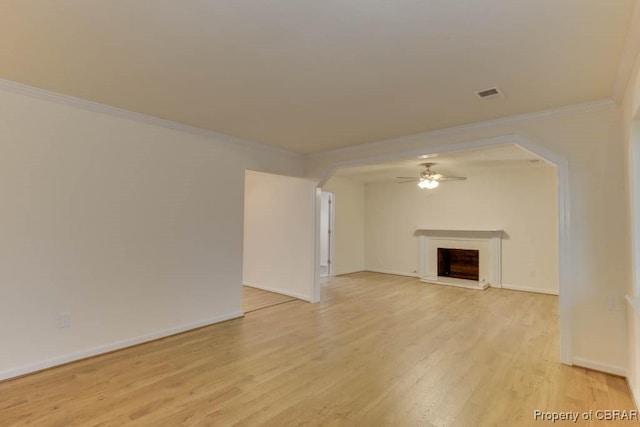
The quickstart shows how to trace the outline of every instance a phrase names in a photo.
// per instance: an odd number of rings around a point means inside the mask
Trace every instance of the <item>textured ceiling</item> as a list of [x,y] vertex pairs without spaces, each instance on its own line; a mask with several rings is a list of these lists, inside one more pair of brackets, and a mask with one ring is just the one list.
[[[1,78],[304,153],[310,153],[478,121],[611,97],[633,8],[634,0],[465,0],[455,1],[375,0],[325,1],[151,0],[5,0],[0,3],[0,74]],[[506,97],[488,102],[479,100],[473,92],[495,85],[501,86]]]

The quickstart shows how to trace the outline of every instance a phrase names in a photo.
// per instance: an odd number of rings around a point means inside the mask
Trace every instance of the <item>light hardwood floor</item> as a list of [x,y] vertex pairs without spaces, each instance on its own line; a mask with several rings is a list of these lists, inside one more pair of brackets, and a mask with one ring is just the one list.
[[295,301],[295,298],[247,286],[243,286],[243,310],[245,314],[254,311],[293,301]]
[[[585,411],[591,409],[633,409],[624,379],[559,363],[557,296],[490,289],[484,292],[419,283],[416,279],[371,273],[359,273],[328,280],[323,290],[323,303],[312,305],[298,300],[253,312],[238,319],[10,381],[0,384],[0,425],[75,426],[106,425],[179,426],[201,425],[218,426],[244,425],[393,426],[536,426],[550,424],[533,421],[533,411]],[[595,426],[617,425],[604,422],[591,422]],[[617,423],[628,427],[638,422]]]

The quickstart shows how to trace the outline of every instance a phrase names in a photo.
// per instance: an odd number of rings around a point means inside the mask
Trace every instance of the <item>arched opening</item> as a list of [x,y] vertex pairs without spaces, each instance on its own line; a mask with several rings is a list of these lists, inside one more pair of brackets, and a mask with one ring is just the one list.
[[[462,151],[511,145],[515,145],[539,157],[555,167],[557,172],[557,234],[559,309],[560,361],[571,366],[572,362],[571,315],[569,310],[572,304],[569,227],[569,171],[568,162],[561,156],[536,143],[517,135],[506,136],[472,141],[460,144],[441,146],[428,147],[421,150],[414,150],[407,152],[399,152],[381,156],[375,156],[340,162],[329,165],[318,186],[318,201],[321,188],[334,173],[341,168],[368,165],[399,160],[432,156],[442,154]],[[318,257],[316,256],[316,269],[314,288],[314,300],[319,302],[321,283],[319,269]],[[335,204],[340,204],[338,199]]]

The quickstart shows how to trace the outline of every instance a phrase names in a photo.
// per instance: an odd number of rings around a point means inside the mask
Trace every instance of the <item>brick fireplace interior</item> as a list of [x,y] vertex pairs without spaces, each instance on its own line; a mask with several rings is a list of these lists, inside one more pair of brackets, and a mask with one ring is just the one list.
[[441,248],[437,248],[438,264],[438,276],[478,281],[479,279],[479,250]]

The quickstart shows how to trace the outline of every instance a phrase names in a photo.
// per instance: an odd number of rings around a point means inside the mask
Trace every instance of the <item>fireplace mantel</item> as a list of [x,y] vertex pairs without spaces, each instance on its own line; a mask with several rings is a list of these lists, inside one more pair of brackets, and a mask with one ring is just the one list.
[[[501,288],[501,241],[504,236],[504,230],[461,230],[419,228],[414,232],[420,239],[420,279],[424,282],[464,287],[483,290],[489,286]],[[448,243],[449,247],[452,245],[463,249],[467,246],[473,246],[482,245],[480,258],[486,260],[481,263],[482,276],[478,282],[467,280],[452,280],[437,276],[437,271],[434,267],[435,258],[434,253],[439,243]]]
[[416,229],[416,235],[425,235],[437,237],[458,237],[481,238],[485,238],[502,237],[504,230],[459,230],[437,229],[422,229],[418,228],[420,229]]

